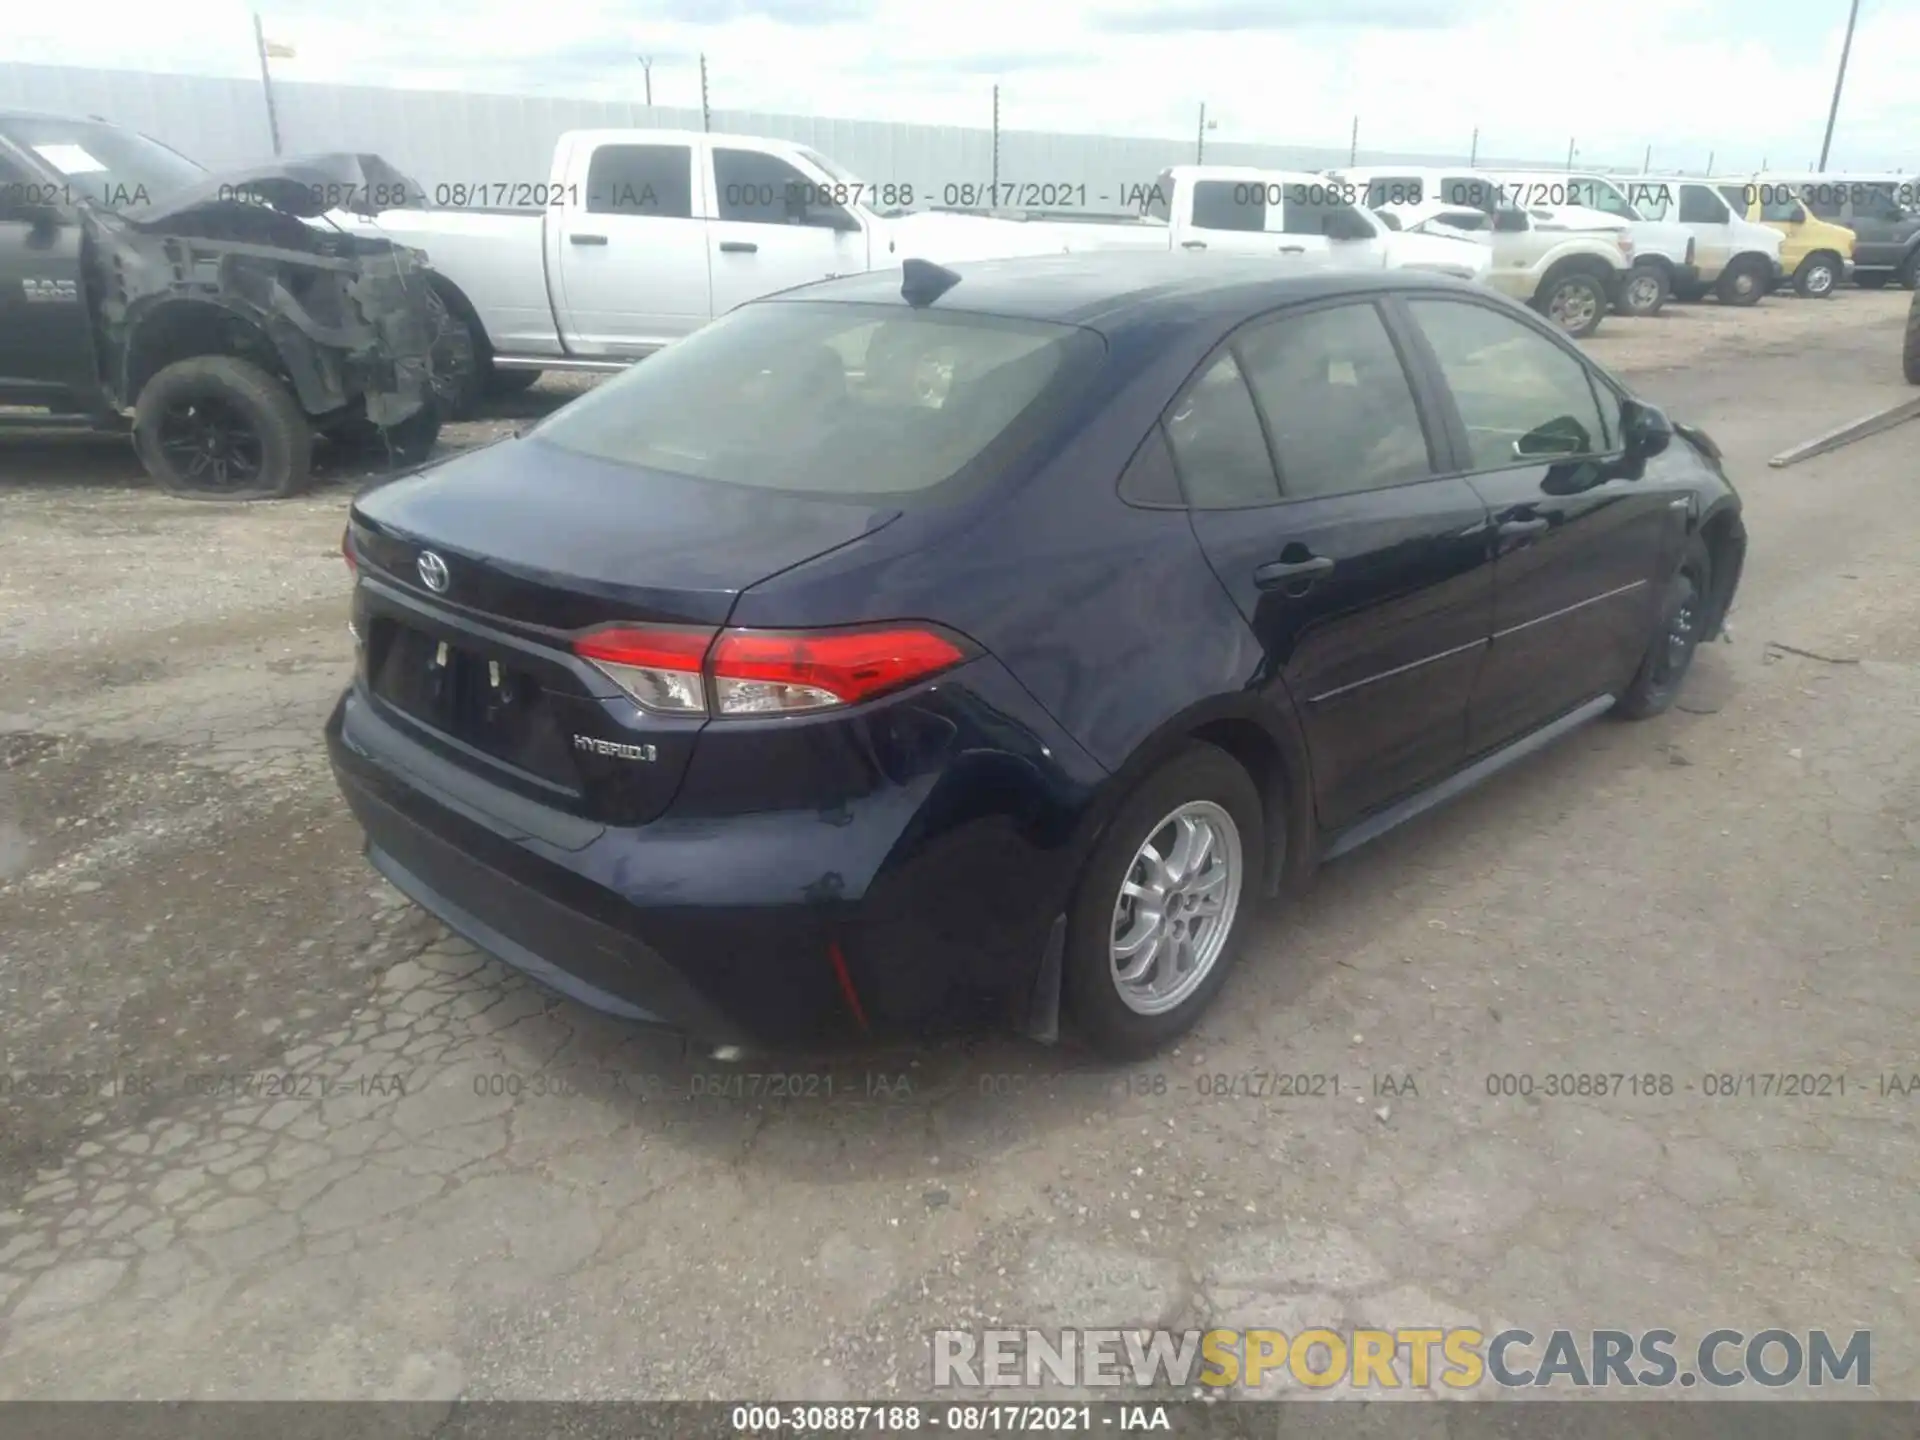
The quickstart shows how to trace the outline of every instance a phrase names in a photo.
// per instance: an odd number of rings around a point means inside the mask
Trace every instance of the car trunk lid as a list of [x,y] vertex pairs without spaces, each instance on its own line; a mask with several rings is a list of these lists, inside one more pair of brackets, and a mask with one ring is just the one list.
[[670,804],[706,717],[645,711],[610,675],[574,650],[582,635],[604,626],[653,626],[696,637],[724,626],[742,589],[883,529],[899,511],[854,500],[804,498],[622,466],[525,438],[496,444],[378,488],[354,504],[350,544],[360,577],[355,608],[365,685],[382,713],[453,761],[558,807],[611,823],[644,824]]

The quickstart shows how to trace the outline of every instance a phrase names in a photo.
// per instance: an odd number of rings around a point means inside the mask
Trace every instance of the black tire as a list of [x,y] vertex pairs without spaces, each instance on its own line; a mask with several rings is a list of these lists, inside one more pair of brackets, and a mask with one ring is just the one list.
[[1704,628],[1712,593],[1712,562],[1705,543],[1697,536],[1691,540],[1665,592],[1655,630],[1637,673],[1613,711],[1623,719],[1638,720],[1662,714],[1671,707],[1683,684]]
[[[1212,1003],[1230,968],[1260,894],[1266,854],[1262,802],[1252,779],[1235,759],[1216,747],[1194,742],[1145,779],[1123,803],[1085,865],[1070,915],[1064,963],[1064,994],[1071,1017],[1088,1043],[1103,1056],[1117,1060],[1146,1058],[1188,1031]],[[1143,847],[1189,803],[1210,806],[1214,825],[1222,814],[1230,820],[1239,845],[1238,891],[1224,906],[1225,936],[1195,987],[1160,1013],[1143,1013],[1123,998],[1110,951],[1123,898],[1122,885],[1134,870]],[[1224,858],[1232,852],[1229,844],[1217,852]]]
[[1615,307],[1621,314],[1646,319],[1660,313],[1671,294],[1671,277],[1663,265],[1651,264],[1634,267],[1621,284]]
[[1898,282],[1905,288],[1911,290],[1920,289],[1920,249],[1916,249],[1907,255],[1897,273]]
[[491,368],[488,373],[485,390],[489,397],[500,398],[520,394],[531,388],[543,375],[543,371],[524,369],[505,369]]
[[1855,282],[1858,287],[1867,290],[1879,290],[1885,288],[1894,277],[1890,272],[1877,272],[1856,273]]
[[284,382],[259,366],[233,356],[205,355],[178,361],[161,369],[148,380],[136,400],[133,432],[136,449],[149,475],[170,494],[184,498],[241,502],[293,496],[305,487],[310,476],[312,433],[308,420]]
[[468,307],[452,301],[436,287],[429,291],[429,304],[436,330],[431,355],[437,413],[445,421],[470,418],[479,407],[494,373],[484,329]]
[[1672,288],[1671,299],[1684,303],[1694,303],[1702,300],[1709,292],[1709,288],[1698,282],[1677,281]]
[[1550,276],[1537,293],[1536,308],[1573,339],[1587,338],[1597,331],[1611,303],[1607,286],[1596,275],[1584,270],[1573,270]]
[[418,464],[429,458],[437,441],[442,423],[436,399],[430,398],[421,408],[395,425],[382,429],[361,416],[329,432],[335,443],[363,453],[366,458],[388,469],[399,469]]
[[1768,268],[1763,261],[1749,257],[1736,257],[1722,273],[1715,285],[1716,298],[1724,305],[1743,307],[1755,305],[1765,296],[1769,288]]
[[1916,290],[1910,303],[1906,326],[1903,349],[1903,374],[1908,383],[1920,386],[1920,290]]
[[1796,271],[1793,280],[1796,293],[1805,298],[1831,299],[1837,289],[1842,263],[1839,257],[1831,252],[1818,251],[1806,257]]

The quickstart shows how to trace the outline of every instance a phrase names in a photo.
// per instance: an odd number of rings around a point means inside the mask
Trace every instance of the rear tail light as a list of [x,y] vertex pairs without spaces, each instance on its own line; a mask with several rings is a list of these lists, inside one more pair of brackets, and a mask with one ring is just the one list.
[[[350,575],[350,583],[357,587],[357,560],[353,552],[351,524],[343,530],[341,541],[341,553]],[[357,649],[362,642],[362,636],[351,614],[346,627]]]
[[813,712],[857,703],[929,678],[967,659],[971,652],[963,642],[935,628],[916,625],[891,625],[856,629],[802,632],[737,629],[720,632],[673,627],[625,626],[594,631],[576,641],[573,649],[621,687],[644,711],[667,715],[711,715],[717,718]]
[[627,692],[641,708],[652,713],[671,715],[705,715],[707,708],[701,674],[702,662],[717,632],[658,626],[630,626],[601,629],[575,641],[574,650]]

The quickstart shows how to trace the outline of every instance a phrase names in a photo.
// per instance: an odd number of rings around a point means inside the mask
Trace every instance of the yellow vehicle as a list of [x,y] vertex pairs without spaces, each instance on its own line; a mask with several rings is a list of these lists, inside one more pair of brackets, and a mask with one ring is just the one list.
[[1781,267],[1801,296],[1828,298],[1853,274],[1856,239],[1853,230],[1816,217],[1801,197],[1807,177],[1756,176],[1715,180],[1712,184],[1737,212],[1782,234]]

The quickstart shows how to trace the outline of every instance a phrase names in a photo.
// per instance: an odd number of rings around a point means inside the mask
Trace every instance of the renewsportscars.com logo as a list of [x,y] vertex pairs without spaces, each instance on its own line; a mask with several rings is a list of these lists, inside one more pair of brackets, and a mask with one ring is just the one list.
[[1307,1329],[1289,1335],[1279,1330],[943,1330],[932,1333],[934,1387],[1014,1389],[1055,1384],[1078,1388],[1246,1387],[1289,1383],[1313,1388],[1469,1390],[1487,1383],[1503,1388],[1650,1388],[1871,1385],[1871,1331],[1853,1331],[1841,1345],[1825,1330],[1713,1330],[1689,1347],[1672,1330],[1505,1330],[1489,1335],[1475,1328]]

